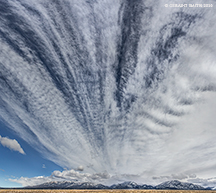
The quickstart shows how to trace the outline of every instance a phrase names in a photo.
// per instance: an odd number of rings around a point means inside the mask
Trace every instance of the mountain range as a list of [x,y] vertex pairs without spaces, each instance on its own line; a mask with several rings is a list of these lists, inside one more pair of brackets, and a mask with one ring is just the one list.
[[168,181],[155,186],[149,185],[144,184],[140,185],[136,183],[131,181],[118,184],[114,184],[110,186],[108,186],[101,184],[96,184],[91,182],[77,183],[69,181],[57,181],[49,182],[38,185],[24,187],[27,189],[167,189],[186,190],[211,190],[211,188],[205,188],[199,185],[196,185],[191,183],[181,182],[177,180],[171,180],[173,181]]

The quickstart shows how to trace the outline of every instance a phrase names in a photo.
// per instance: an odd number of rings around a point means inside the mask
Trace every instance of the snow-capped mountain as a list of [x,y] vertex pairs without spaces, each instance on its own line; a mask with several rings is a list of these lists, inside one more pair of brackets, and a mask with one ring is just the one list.
[[101,184],[97,184],[89,182],[78,183],[67,181],[52,181],[54,182],[49,182],[38,185],[25,187],[25,188],[34,189],[107,189],[108,187]]
[[180,190],[178,189],[183,190],[203,190],[207,189],[203,187],[202,186],[193,184],[191,183],[181,182],[177,180],[174,180],[170,181],[164,182],[156,186],[155,185],[155,189],[176,189]]
[[144,185],[138,185],[137,183],[129,181],[130,182],[119,183],[121,184],[114,184],[108,188],[115,189],[153,189],[154,187],[150,185],[142,184]]
[[29,186],[24,188],[33,189],[169,189],[188,190],[208,190],[211,188],[205,188],[201,186],[190,183],[181,182],[176,180],[172,180],[174,181],[168,181],[160,184],[156,186],[153,186],[144,184],[140,185],[134,182],[131,182],[131,181],[118,184],[114,184],[110,186],[106,186],[101,184],[97,184],[90,182],[78,183],[67,181],[59,181],[49,182],[42,184],[34,186]]

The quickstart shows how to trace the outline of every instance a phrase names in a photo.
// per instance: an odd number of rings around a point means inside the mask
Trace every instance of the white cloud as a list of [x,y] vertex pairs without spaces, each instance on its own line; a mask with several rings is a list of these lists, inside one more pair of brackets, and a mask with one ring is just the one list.
[[31,178],[23,177],[22,177],[18,179],[9,179],[10,181],[22,184],[22,186],[31,186],[40,184],[52,181],[55,181],[55,179],[50,176],[51,177],[38,176],[36,177]]
[[190,179],[186,181],[193,183],[198,184],[205,187],[210,187],[214,189],[216,189],[216,177],[213,177],[209,178],[200,178]]
[[50,176],[39,176],[31,178],[23,177],[22,177],[18,179],[8,179],[11,181],[19,183],[23,185],[24,186],[28,186],[40,184],[47,182],[54,181],[72,181],[77,182],[75,181],[82,182],[102,182],[111,178],[110,175],[105,172],[103,173],[93,173],[95,174],[83,173],[79,172],[72,169],[73,170],[66,170],[62,171],[62,172],[57,170],[53,172]]
[[8,148],[13,151],[17,151],[22,154],[25,154],[24,150],[23,150],[18,142],[14,139],[8,139],[10,138],[0,136],[0,144],[3,146]]
[[83,171],[84,169],[85,168],[81,165],[76,169],[79,171]]
[[184,180],[190,178],[192,176],[197,176],[195,175],[189,175],[182,173],[178,174],[173,174],[169,176],[162,176],[152,177],[153,180],[163,181],[170,180]]
[[53,181],[63,181],[82,182],[87,182],[100,183],[106,185],[110,185],[127,181],[131,181],[136,180],[134,181],[141,180],[139,183],[144,183],[144,182],[140,176],[138,175],[120,174],[122,175],[117,174],[113,175],[109,174],[105,171],[101,173],[94,173],[92,174],[74,170],[73,169],[69,170],[65,169],[64,171],[58,171],[58,170],[51,172],[53,173],[49,176],[38,176],[30,178],[26,177],[23,177],[15,179],[9,179],[10,181],[22,184],[22,186],[31,186],[40,184]]

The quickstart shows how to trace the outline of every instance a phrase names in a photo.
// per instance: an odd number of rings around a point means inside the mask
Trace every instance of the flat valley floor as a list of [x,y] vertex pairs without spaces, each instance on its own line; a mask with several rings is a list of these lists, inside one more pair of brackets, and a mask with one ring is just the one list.
[[195,190],[67,190],[61,189],[57,190],[41,189],[35,190],[17,189],[0,189],[0,193],[38,193],[36,192],[41,193],[104,193],[126,193],[216,193],[216,190]]

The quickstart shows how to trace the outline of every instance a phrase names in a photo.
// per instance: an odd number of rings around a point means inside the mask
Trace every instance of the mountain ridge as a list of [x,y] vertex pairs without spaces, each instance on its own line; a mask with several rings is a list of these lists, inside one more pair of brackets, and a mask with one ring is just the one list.
[[112,186],[107,186],[102,184],[98,184],[91,182],[82,182],[78,183],[69,181],[56,181],[48,182],[41,184],[33,186],[27,186],[23,188],[28,189],[159,189],[163,190],[167,189],[184,190],[213,190],[210,188],[205,188],[202,186],[191,183],[183,182],[181,182],[177,180],[173,180],[171,181],[167,181],[159,184],[155,186],[144,184],[140,185],[132,181],[127,181],[122,183],[116,184],[110,185]]

